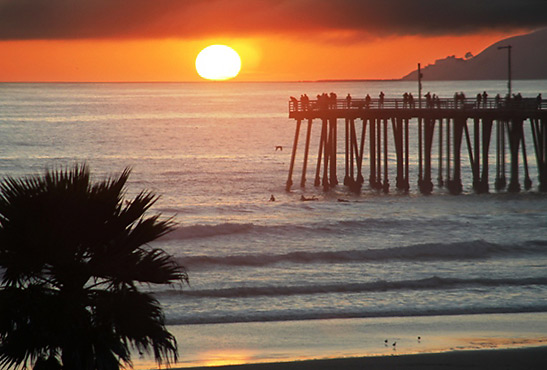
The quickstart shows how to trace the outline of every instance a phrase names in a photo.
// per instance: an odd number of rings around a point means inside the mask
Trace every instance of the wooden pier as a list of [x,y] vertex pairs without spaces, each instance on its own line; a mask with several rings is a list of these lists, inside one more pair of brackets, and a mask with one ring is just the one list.
[[[312,128],[317,119],[321,127],[315,169],[314,186],[322,186],[325,191],[339,184],[337,165],[338,122],[342,119],[344,136],[344,185],[359,193],[364,182],[363,162],[368,159],[369,167],[368,179],[370,188],[388,192],[390,188],[388,161],[390,148],[395,151],[396,172],[395,187],[402,192],[410,190],[409,167],[410,141],[417,145],[418,161],[418,190],[424,194],[430,194],[433,189],[433,165],[437,165],[437,184],[455,194],[462,193],[462,145],[467,147],[467,156],[473,178],[472,188],[478,193],[489,193],[489,156],[491,144],[495,140],[495,171],[494,188],[498,191],[519,192],[521,188],[519,177],[519,160],[522,160],[524,189],[528,190],[532,187],[525,141],[525,130],[531,130],[538,176],[538,191],[547,192],[547,101],[534,98],[512,99],[498,99],[490,98],[480,101],[473,99],[443,99],[410,101],[401,99],[324,99],[300,101],[293,98],[289,102],[289,118],[297,120],[286,190],[291,190],[300,132],[302,122],[307,121],[300,186],[305,188]],[[417,125],[412,132],[417,132],[417,138],[409,138],[409,128],[410,124]],[[506,178],[506,155],[509,156],[509,182]],[[368,150],[364,149],[368,140]]]

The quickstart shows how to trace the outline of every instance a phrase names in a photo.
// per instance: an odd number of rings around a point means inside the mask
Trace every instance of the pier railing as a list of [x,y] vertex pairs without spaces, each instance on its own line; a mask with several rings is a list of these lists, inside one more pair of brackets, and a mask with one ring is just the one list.
[[547,110],[547,100],[543,100],[539,101],[535,98],[510,99],[510,100],[503,99],[489,98],[486,101],[467,98],[467,99],[438,98],[433,100],[421,99],[407,100],[395,98],[389,98],[381,99],[377,98],[365,99],[327,99],[323,99],[305,101],[294,99],[289,100],[289,113],[312,111],[333,110],[351,110],[374,109],[447,109],[451,110],[455,109],[478,110],[498,110],[502,109],[515,110]]

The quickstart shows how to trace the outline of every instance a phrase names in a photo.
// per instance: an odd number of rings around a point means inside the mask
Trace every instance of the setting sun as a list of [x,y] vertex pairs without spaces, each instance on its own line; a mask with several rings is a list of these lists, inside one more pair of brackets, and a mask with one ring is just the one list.
[[225,45],[211,45],[202,50],[198,55],[196,59],[196,68],[197,72],[202,78],[210,80],[225,80],[233,78],[238,75],[241,68],[241,61],[240,57],[236,51],[230,47]]

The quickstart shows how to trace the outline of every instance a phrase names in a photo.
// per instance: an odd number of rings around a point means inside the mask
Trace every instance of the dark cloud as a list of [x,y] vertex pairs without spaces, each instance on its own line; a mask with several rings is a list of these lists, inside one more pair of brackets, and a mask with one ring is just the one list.
[[510,31],[517,29],[532,29],[547,26],[547,0],[0,0],[0,39],[43,39],[172,37],[187,38],[206,35],[246,36],[273,33],[293,35],[312,35],[317,32],[338,30],[359,35],[454,35],[486,30]]

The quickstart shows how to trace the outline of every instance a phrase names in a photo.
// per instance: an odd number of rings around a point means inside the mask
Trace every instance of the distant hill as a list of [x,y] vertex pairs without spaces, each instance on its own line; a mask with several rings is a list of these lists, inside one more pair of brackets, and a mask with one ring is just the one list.
[[[512,79],[547,79],[547,29],[542,29],[529,34],[507,38],[492,45],[476,56],[466,59],[453,56],[438,60],[433,64],[422,68],[423,80],[500,80],[507,79],[507,50],[498,50],[499,46],[512,45],[511,55],[512,73]],[[417,71],[414,71],[403,77],[403,80],[417,80]]]

